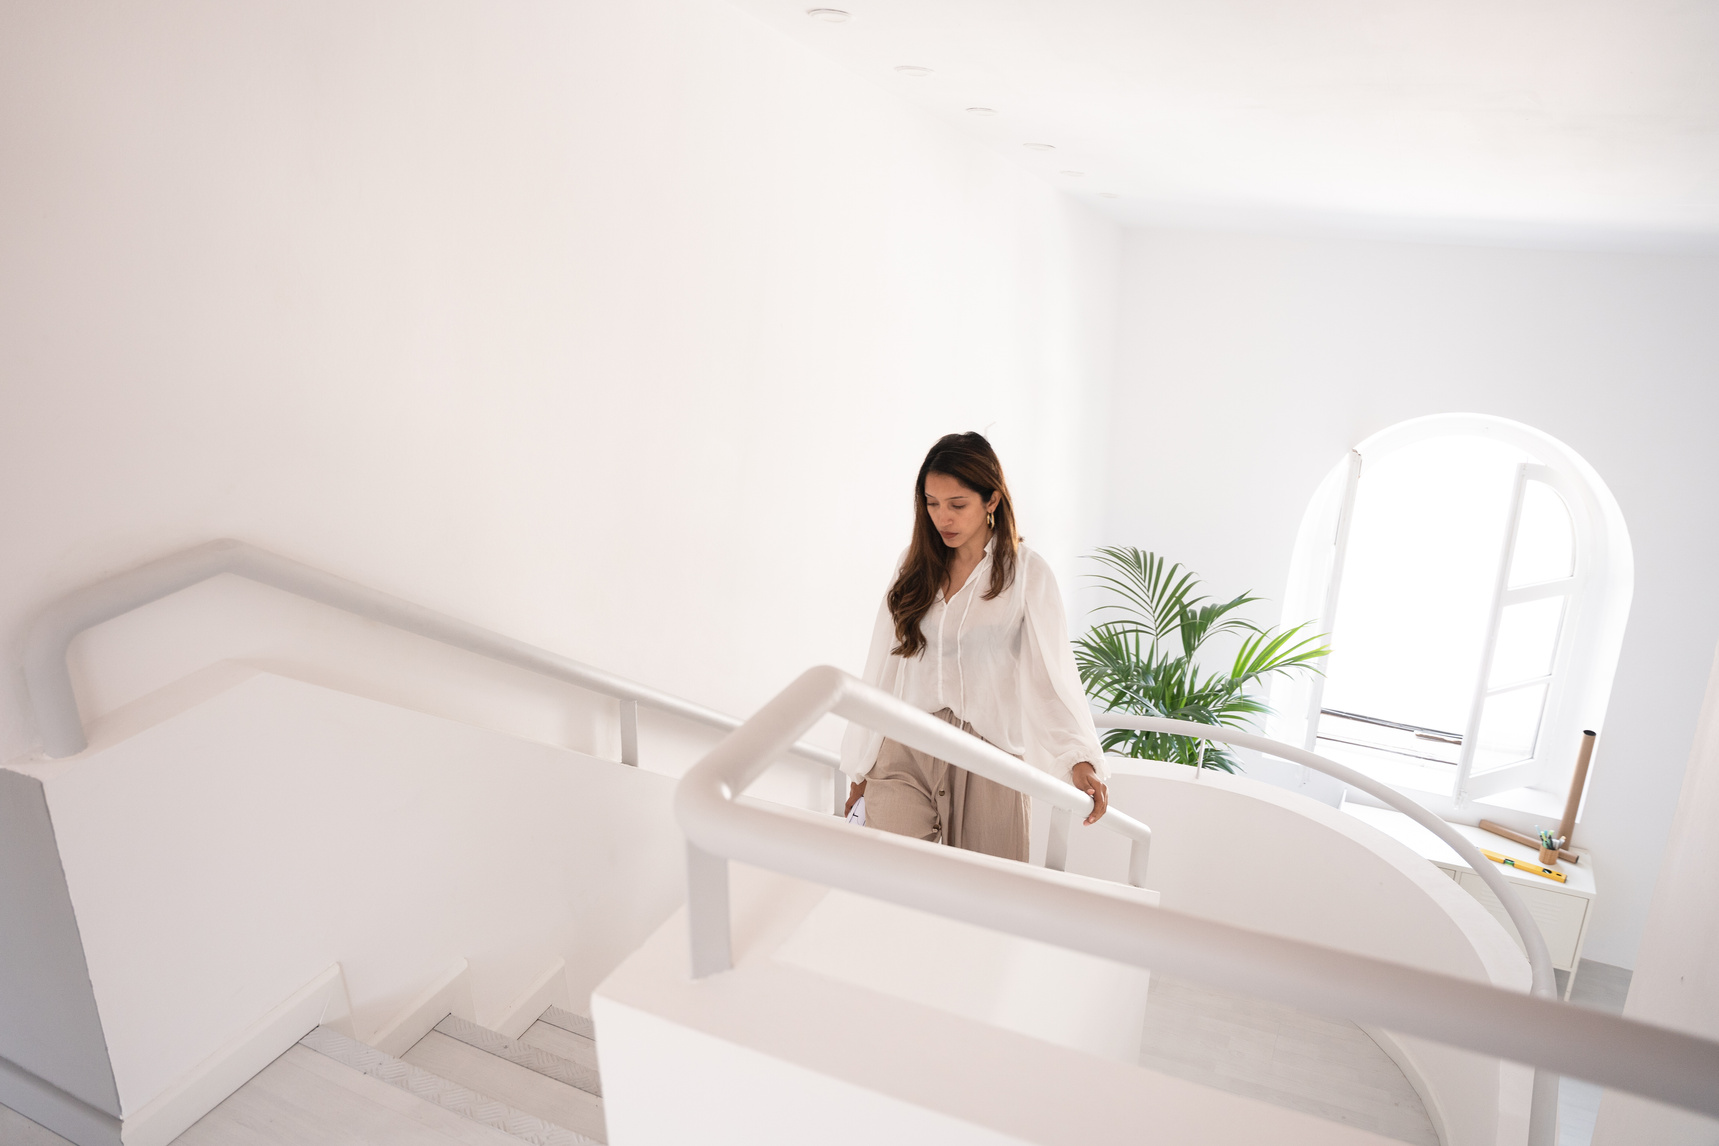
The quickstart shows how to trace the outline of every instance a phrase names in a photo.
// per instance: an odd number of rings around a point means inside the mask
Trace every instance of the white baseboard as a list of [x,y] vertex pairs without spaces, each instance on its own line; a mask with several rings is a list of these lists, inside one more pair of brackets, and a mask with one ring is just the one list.
[[78,1146],[121,1146],[121,1120],[108,1112],[98,1108],[50,1083],[28,1070],[0,1056],[0,1104],[52,1131]]
[[401,1057],[447,1015],[453,1014],[475,1022],[469,964],[463,957],[455,962],[424,991],[392,1019],[375,1031],[365,1042],[393,1058]]
[[519,1038],[550,1005],[571,1009],[571,994],[567,980],[565,960],[559,958],[539,978],[500,1015],[492,1022],[479,1023],[511,1039]]
[[119,1135],[124,1146],[166,1146],[319,1024],[326,1023],[345,1034],[351,1034],[350,1004],[340,964],[334,964],[273,1010],[263,1016],[133,1114],[123,1119]]

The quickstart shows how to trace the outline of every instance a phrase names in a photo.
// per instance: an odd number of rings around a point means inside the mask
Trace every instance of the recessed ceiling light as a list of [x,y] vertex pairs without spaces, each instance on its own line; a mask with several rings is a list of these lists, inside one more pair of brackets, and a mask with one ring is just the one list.
[[916,78],[925,76],[931,74],[933,69],[927,67],[915,65],[902,65],[894,68],[897,73]]
[[1066,177],[1083,177],[1085,173],[1083,171],[1073,170],[1064,170],[1059,173]]
[[1038,151],[1050,151],[1055,150],[1055,145],[1044,143],[1026,143],[1022,145],[1027,149]]
[[1118,193],[1110,192],[1098,192],[1099,196],[1110,199],[1120,198],[1119,197]]
[[987,107],[970,107],[965,110],[971,114],[988,117],[997,114],[995,109]]
[[830,8],[814,8],[806,11],[808,17],[824,22],[833,23],[846,22],[851,16],[847,11]]

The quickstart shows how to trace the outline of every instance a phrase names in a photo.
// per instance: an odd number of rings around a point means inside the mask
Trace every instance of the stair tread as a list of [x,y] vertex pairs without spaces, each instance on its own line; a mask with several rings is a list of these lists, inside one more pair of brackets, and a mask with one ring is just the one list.
[[594,1053],[586,1063],[570,1056],[564,1056],[532,1040],[514,1039],[455,1015],[448,1015],[436,1025],[435,1030],[455,1039],[598,1097],[602,1094]]
[[328,1143],[353,1144],[460,1143],[466,1146],[527,1142],[540,1146],[581,1146],[593,1140],[394,1058],[327,1028],[317,1028],[178,1139],[175,1146],[226,1146],[231,1143]]
[[552,1005],[543,1012],[538,1021],[551,1025],[592,1040],[596,1037],[593,1021],[587,1016]]
[[594,1040],[541,1020],[534,1024],[521,1036],[521,1040],[593,1070],[599,1068],[596,1047]]
[[601,1098],[439,1032],[434,1029],[402,1056],[404,1061],[431,1074],[493,1098],[513,1108],[600,1142],[607,1142]]

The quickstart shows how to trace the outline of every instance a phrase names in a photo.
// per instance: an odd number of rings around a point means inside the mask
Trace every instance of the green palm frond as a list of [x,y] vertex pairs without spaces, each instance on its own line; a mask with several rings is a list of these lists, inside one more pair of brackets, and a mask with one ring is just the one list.
[[1091,579],[1117,593],[1122,601],[1101,606],[1100,611],[1119,611],[1130,617],[1122,623],[1137,627],[1154,639],[1162,637],[1178,625],[1183,611],[1206,599],[1190,595],[1199,582],[1195,574],[1183,571],[1180,565],[1168,565],[1156,555],[1133,548],[1107,547],[1096,551],[1090,556],[1110,571],[1091,575]]
[[[1262,598],[1246,593],[1220,603],[1202,594],[1199,576],[1154,554],[1130,547],[1107,547],[1090,555],[1104,570],[1090,577],[1119,599],[1100,605],[1097,614],[1112,614],[1074,642],[1075,660],[1088,695],[1106,710],[1169,718],[1225,727],[1246,728],[1271,711],[1257,690],[1271,675],[1321,671],[1318,662],[1330,652],[1323,635],[1306,634],[1306,624],[1280,631],[1258,626],[1239,612]],[[1103,733],[1102,745],[1107,752],[1235,772],[1241,767],[1232,749],[1196,738],[1114,728]],[[1241,643],[1227,672],[1199,670],[1199,650],[1218,634],[1235,634]]]

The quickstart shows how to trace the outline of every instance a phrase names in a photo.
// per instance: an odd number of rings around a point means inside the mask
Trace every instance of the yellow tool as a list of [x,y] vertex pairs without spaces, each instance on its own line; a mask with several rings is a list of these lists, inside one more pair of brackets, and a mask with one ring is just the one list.
[[1518,859],[1486,849],[1480,849],[1483,855],[1495,862],[1560,882],[1567,882],[1565,874],[1530,861]]

